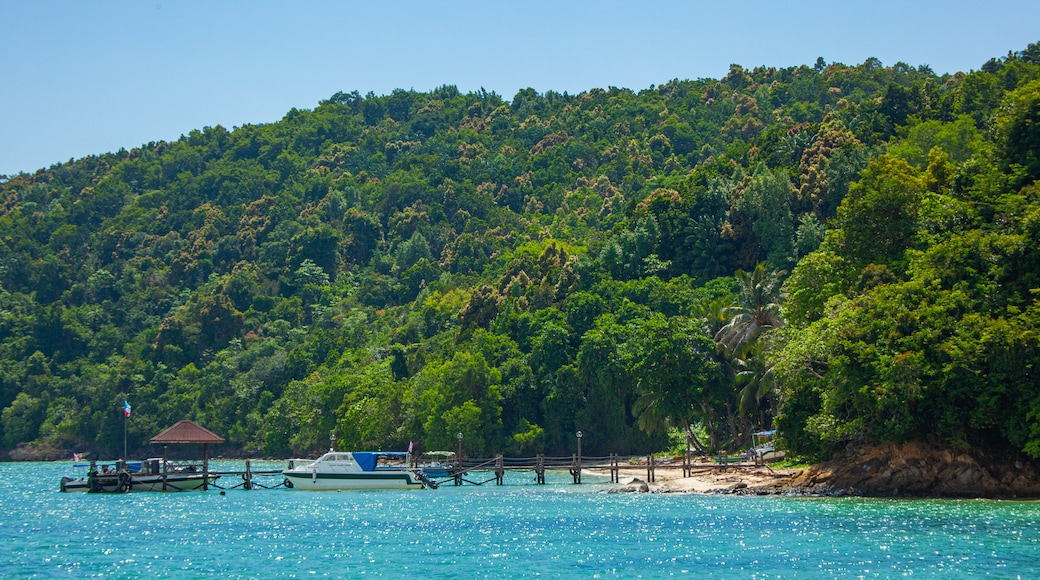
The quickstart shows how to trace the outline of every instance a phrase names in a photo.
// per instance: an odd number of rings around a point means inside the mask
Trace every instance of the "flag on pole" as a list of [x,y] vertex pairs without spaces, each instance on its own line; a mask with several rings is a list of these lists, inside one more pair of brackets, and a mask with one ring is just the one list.
[[129,418],[131,414],[131,407],[129,403],[125,400],[124,401],[124,413],[126,418]]

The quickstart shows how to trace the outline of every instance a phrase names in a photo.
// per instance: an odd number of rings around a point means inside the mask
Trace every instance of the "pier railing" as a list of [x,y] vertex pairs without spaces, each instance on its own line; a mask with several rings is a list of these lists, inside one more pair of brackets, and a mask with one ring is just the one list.
[[[656,471],[681,469],[683,477],[689,477],[698,472],[713,471],[726,471],[730,465],[737,466],[760,465],[760,463],[745,461],[741,456],[729,457],[725,455],[712,458],[702,458],[699,462],[691,453],[680,456],[659,457],[654,454],[643,456],[623,456],[615,453],[605,456],[581,456],[576,454],[568,456],[546,456],[541,454],[531,457],[505,457],[500,455],[489,458],[455,458],[448,467],[451,472],[441,481],[453,481],[457,486],[466,483],[481,485],[493,481],[502,486],[505,472],[510,471],[534,471],[537,484],[545,484],[545,470],[568,470],[575,484],[580,484],[582,470],[608,471],[611,483],[619,483],[623,472],[645,473],[647,482],[656,482]],[[488,473],[494,475],[478,482],[478,473]]]

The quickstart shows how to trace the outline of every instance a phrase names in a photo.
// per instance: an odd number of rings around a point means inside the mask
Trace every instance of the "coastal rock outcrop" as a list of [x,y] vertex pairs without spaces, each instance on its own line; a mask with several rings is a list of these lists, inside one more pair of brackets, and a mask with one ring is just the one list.
[[787,491],[827,495],[966,497],[1040,497],[1040,471],[1035,463],[994,459],[984,456],[918,442],[899,443],[887,443],[872,447],[861,447],[849,449],[828,461],[803,470],[781,484]]

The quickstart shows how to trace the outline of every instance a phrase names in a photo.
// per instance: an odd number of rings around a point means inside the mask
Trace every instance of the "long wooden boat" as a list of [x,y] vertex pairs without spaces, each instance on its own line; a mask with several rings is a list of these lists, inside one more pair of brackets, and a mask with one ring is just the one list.
[[88,467],[87,475],[79,478],[63,476],[60,483],[60,491],[69,492],[116,493],[146,491],[191,491],[203,488],[205,482],[211,484],[221,476],[210,474],[206,480],[201,472],[175,470],[166,472],[164,489],[164,476],[160,469],[160,459],[154,458],[146,461],[129,461],[122,465],[112,461],[74,464],[74,467]]

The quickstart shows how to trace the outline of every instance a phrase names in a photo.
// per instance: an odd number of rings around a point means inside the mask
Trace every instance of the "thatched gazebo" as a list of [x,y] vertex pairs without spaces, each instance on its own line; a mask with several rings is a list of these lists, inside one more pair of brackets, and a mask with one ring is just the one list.
[[208,448],[209,444],[224,443],[224,439],[205,428],[189,420],[182,420],[150,439],[150,443],[158,443],[163,444],[163,490],[166,491],[166,448],[167,444],[203,444],[203,490],[208,490]]

